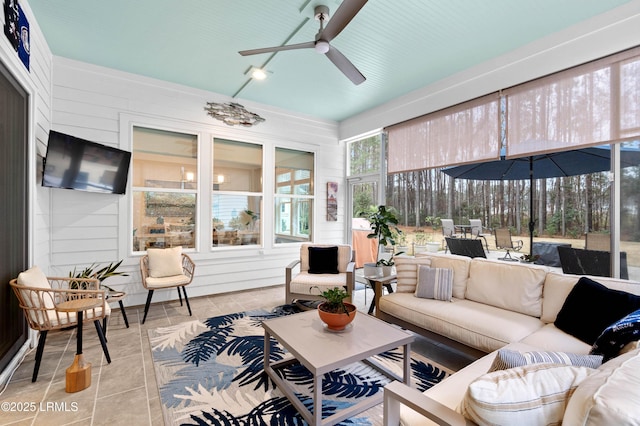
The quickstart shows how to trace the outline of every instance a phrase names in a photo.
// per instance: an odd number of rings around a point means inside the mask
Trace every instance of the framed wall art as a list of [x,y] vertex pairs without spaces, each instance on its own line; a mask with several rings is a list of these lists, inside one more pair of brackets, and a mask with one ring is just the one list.
[[338,182],[327,182],[327,221],[337,221],[337,213],[338,205],[337,200],[338,186]]

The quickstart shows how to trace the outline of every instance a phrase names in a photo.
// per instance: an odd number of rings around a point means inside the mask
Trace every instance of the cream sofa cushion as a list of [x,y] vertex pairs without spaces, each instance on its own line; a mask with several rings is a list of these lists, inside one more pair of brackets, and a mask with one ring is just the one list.
[[153,278],[161,278],[181,275],[183,274],[182,261],[182,249],[181,245],[176,247],[163,249],[151,248],[147,249],[149,270],[149,276]]
[[[543,293],[543,305],[541,318],[545,323],[554,323],[558,313],[562,307],[568,295],[581,277],[577,275],[566,275],[554,272],[549,272],[545,279]],[[620,290],[634,294],[640,295],[640,285],[631,281],[605,277],[589,277],[593,280],[602,284],[611,289]]]
[[331,274],[309,274],[307,271],[298,273],[291,281],[289,287],[291,292],[297,294],[306,294],[318,296],[324,291],[338,287],[343,287],[347,286],[347,273]]
[[538,318],[463,299],[453,298],[451,302],[417,298],[411,293],[402,293],[396,292],[380,298],[378,307],[381,311],[420,327],[485,352],[490,352],[500,348],[512,342],[517,342],[545,325]]
[[[588,354],[592,346],[570,335],[559,329],[552,323],[550,323],[535,331],[520,341],[523,343],[534,346],[542,350],[548,350],[561,351],[582,354]],[[541,321],[542,325],[545,323]]]
[[640,425],[640,350],[636,350],[617,357],[603,364],[596,373],[580,383],[570,400],[565,411],[563,423],[571,426],[584,425]]
[[542,313],[542,288],[548,269],[539,266],[475,258],[471,263],[465,298],[481,303],[536,317],[540,317]]

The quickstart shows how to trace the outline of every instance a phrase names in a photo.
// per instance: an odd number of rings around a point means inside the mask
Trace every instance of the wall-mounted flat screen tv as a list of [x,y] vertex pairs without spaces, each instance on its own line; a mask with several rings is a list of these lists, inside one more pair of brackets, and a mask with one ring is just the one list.
[[44,160],[44,168],[42,185],[46,187],[72,189],[92,192],[124,194],[126,189],[131,153],[126,151],[93,142],[54,131],[50,131],[46,156]]

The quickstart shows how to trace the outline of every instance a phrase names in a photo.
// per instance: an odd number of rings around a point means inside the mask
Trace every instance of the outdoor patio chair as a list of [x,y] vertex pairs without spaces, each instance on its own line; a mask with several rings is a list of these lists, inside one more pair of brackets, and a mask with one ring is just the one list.
[[305,243],[300,246],[300,257],[287,265],[285,272],[285,300],[288,305],[295,300],[308,301],[318,301],[323,299],[320,295],[323,291],[337,287],[344,288],[349,296],[348,300],[350,303],[355,284],[355,255],[350,245],[342,244],[331,245],[325,244],[320,245]]
[[585,249],[590,250],[611,251],[610,246],[611,238],[611,234],[589,232],[585,234]]
[[189,316],[192,316],[190,305],[185,287],[192,282],[195,268],[195,264],[190,257],[182,252],[182,247],[178,246],[173,248],[161,249],[155,249],[151,248],[147,250],[147,255],[143,256],[140,261],[140,267],[142,283],[144,287],[148,290],[148,294],[145,306],[142,324],[144,324],[148,313],[153,294],[155,290],[177,287],[181,307],[183,304],[182,299],[181,288],[189,312]]
[[492,234],[487,234],[483,233],[483,228],[481,219],[470,219],[469,221],[471,229],[471,233],[472,237],[477,239],[482,238],[484,242],[487,252],[489,252],[488,242],[486,236]]
[[518,259],[513,259],[510,253],[510,250],[518,251],[522,249],[523,245],[523,240],[513,240],[511,234],[510,230],[507,228],[499,228],[494,231],[495,235],[496,247],[498,249],[505,249],[506,253],[504,257],[498,259],[501,260],[506,260],[515,261]]
[[72,328],[78,326],[78,315],[74,312],[65,312],[57,310],[56,306],[63,302],[80,299],[101,299],[97,306],[83,312],[83,322],[93,321],[104,353],[108,363],[112,362],[106,344],[103,327],[100,320],[104,320],[109,316],[111,311],[105,297],[105,291],[99,289],[100,283],[98,279],[92,278],[48,277],[36,266],[19,274],[17,278],[9,281],[30,328],[40,333],[36,353],[32,382],[36,382],[40,366],[48,331]]
[[451,254],[465,256],[473,258],[477,257],[486,258],[486,255],[483,248],[481,241],[477,239],[453,238],[449,237],[445,237],[446,242],[448,247]]
[[[460,237],[460,235],[456,233],[454,222],[452,219],[441,219],[441,223],[443,236],[445,240],[446,241],[446,237],[456,238]],[[445,245],[445,253],[446,253],[448,249],[448,245],[445,242],[444,247]]]

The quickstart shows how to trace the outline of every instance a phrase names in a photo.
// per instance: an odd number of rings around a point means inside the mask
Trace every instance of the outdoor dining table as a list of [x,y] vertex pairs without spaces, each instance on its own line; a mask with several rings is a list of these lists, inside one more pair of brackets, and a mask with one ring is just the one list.
[[463,234],[463,238],[467,238],[467,233],[470,233],[472,228],[471,225],[467,225],[457,224],[453,226],[456,228],[456,232]]

